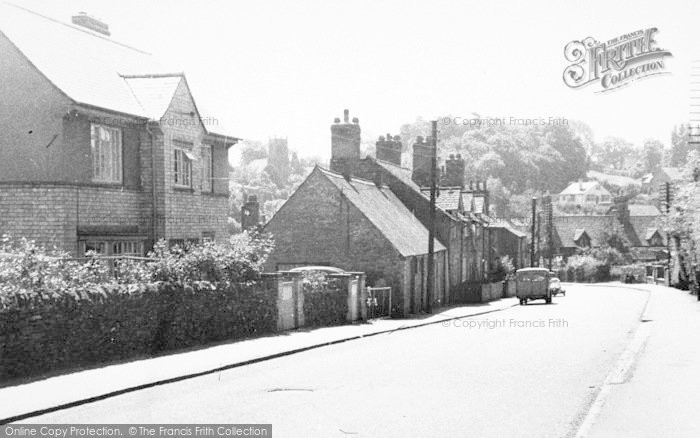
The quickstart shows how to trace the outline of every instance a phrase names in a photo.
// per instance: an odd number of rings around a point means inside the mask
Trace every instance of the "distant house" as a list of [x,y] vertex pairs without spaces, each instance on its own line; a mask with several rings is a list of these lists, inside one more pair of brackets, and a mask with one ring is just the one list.
[[661,214],[655,206],[646,205],[628,204],[626,200],[618,200],[605,215],[582,215],[554,216],[553,228],[554,253],[561,256],[568,257],[582,250],[603,246],[606,233],[617,230],[629,244],[631,255],[638,261],[652,261],[665,258],[666,240],[660,228],[659,221]]
[[597,181],[580,181],[572,183],[560,193],[558,194],[557,199],[559,204],[572,204],[580,206],[595,206],[601,204],[611,204],[611,193],[606,189]]
[[643,185],[643,190],[654,197],[658,198],[660,188],[667,183],[671,183],[672,184],[683,180],[682,169],[675,167],[659,167],[653,172],[645,177],[646,184]]
[[[330,265],[349,271],[366,272],[368,284],[381,284],[392,287],[402,313],[415,313],[424,309],[427,303],[427,271],[428,231],[391,191],[388,187],[358,178],[349,178],[338,173],[316,167],[307,178],[265,226],[265,230],[273,234],[276,245],[267,262],[269,269],[282,270],[305,265]],[[435,244],[436,301],[444,302],[447,298],[445,280],[446,260],[446,248],[436,239]]]
[[184,74],[163,71],[147,53],[110,39],[107,25],[85,15],[74,16],[72,24],[63,23],[13,5],[0,4],[0,177],[0,232],[35,239],[39,243],[80,255],[90,250],[109,255],[141,255],[160,238],[175,243],[226,238],[228,209],[228,149],[239,139],[211,131],[198,110]]

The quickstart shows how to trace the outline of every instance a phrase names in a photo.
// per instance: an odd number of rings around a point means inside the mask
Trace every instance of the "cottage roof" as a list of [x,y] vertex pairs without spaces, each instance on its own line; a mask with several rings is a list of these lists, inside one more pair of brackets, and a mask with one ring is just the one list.
[[588,235],[591,240],[591,246],[600,246],[602,242],[603,234],[612,229],[616,221],[616,217],[611,215],[573,215],[569,216],[555,216],[553,219],[553,237],[555,246],[572,248],[577,246],[575,242],[579,239],[584,232]]
[[658,208],[654,205],[632,204],[628,204],[629,216],[652,216],[657,217],[661,215],[661,213]]
[[[436,193],[436,206],[443,209],[447,211],[455,211],[460,210],[461,193],[459,188],[451,188],[440,188]],[[423,195],[429,198],[430,194],[430,189],[421,189]]]
[[[428,231],[421,223],[401,202],[388,187],[378,187],[372,182],[356,178],[348,180],[340,174],[316,167],[313,172],[318,172],[329,180],[387,239],[402,256],[422,255],[428,253]],[[435,251],[445,250],[445,246],[435,239]]]

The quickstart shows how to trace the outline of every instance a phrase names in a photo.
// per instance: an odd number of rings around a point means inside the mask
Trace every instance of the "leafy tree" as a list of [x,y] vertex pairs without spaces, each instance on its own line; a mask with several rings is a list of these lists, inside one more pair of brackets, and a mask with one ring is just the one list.
[[671,135],[671,148],[669,160],[669,165],[672,167],[682,167],[691,149],[688,141],[689,129],[687,124],[681,124],[673,128]]
[[241,148],[241,163],[245,165],[253,161],[258,159],[267,158],[267,148],[260,142],[252,140],[245,140]]
[[621,138],[615,137],[607,137],[601,146],[599,160],[600,161],[611,164],[614,169],[623,169],[625,162],[625,158],[633,156],[634,152],[634,148],[631,143]]
[[644,141],[643,152],[643,162],[642,160],[643,167],[642,169],[644,173],[649,173],[653,172],[661,166],[663,158],[663,150],[664,152],[663,144],[659,140],[653,139],[648,139]]

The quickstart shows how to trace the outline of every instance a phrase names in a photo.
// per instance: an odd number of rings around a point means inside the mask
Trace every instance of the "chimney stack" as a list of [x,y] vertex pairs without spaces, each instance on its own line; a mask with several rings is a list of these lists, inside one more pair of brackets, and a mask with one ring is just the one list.
[[455,155],[450,153],[449,158],[446,162],[446,177],[445,184],[448,186],[453,186],[457,187],[464,188],[464,179],[465,163],[460,154]]
[[421,136],[417,136],[416,142],[413,146],[413,159],[412,180],[421,187],[426,187],[430,185],[430,171],[432,150],[429,136],[426,140]]
[[332,171],[340,173],[348,178],[356,174],[358,169],[360,157],[361,130],[358,118],[353,118],[351,124],[349,121],[349,109],[344,109],[343,124],[337,117],[331,127],[331,141],[332,153],[330,167]]
[[386,137],[380,136],[376,144],[376,156],[377,160],[385,161],[393,164],[397,166],[401,166],[401,159],[402,143],[399,136],[393,136],[387,133]]
[[243,230],[247,230],[255,227],[259,224],[260,220],[260,212],[258,200],[256,195],[249,195],[247,201],[244,205],[241,210],[241,226]]
[[77,15],[72,16],[72,23],[79,26],[83,27],[98,33],[108,36],[110,36],[109,26],[105,23],[94,17],[90,16],[86,12],[81,12]]

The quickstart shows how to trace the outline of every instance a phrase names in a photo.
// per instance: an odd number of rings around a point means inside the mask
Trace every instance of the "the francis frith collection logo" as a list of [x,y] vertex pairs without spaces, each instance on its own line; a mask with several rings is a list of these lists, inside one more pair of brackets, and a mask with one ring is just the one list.
[[649,28],[622,35],[604,42],[598,41],[591,37],[580,40],[572,41],[566,45],[564,52],[567,61],[573,63],[564,70],[563,79],[566,85],[572,88],[579,88],[595,83],[599,83],[602,89],[596,92],[607,92],[628,85],[632,82],[646,77],[668,73],[665,68],[664,58],[672,56],[671,52],[658,47],[654,38],[658,28]]

